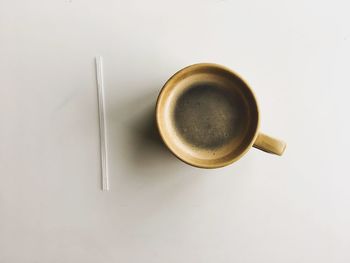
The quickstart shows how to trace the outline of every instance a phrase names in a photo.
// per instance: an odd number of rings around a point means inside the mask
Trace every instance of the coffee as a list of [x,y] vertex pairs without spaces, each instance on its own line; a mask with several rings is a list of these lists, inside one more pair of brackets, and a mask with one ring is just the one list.
[[240,134],[243,130],[245,122],[244,118],[248,117],[239,94],[229,91],[216,83],[203,82],[193,84],[180,95],[176,103],[173,116],[175,125],[179,135],[188,143],[200,148],[209,149],[216,149],[226,144]]

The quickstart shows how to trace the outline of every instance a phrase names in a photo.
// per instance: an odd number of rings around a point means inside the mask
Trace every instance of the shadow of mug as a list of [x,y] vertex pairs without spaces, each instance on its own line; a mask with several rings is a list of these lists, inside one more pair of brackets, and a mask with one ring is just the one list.
[[111,151],[122,152],[121,155],[124,157],[121,163],[127,171],[134,175],[145,174],[152,174],[152,176],[157,176],[157,171],[164,170],[164,167],[170,167],[179,162],[165,146],[162,141],[156,125],[155,110],[157,97],[160,89],[155,89],[150,92],[120,103],[110,111],[108,122],[112,124],[110,138]]

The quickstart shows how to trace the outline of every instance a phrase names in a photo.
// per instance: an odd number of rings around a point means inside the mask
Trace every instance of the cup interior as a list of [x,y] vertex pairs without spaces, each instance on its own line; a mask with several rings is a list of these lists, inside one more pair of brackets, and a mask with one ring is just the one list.
[[179,71],[165,84],[159,96],[157,104],[157,123],[162,138],[170,150],[179,158],[189,164],[204,168],[214,168],[224,166],[240,158],[253,143],[257,134],[259,120],[258,107],[254,95],[247,85],[239,76],[224,67],[214,64],[195,64]]

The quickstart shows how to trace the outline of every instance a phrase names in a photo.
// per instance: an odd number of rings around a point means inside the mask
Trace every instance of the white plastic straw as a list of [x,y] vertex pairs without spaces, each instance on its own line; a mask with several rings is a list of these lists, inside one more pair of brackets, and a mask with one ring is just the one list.
[[97,84],[98,96],[98,108],[99,114],[100,142],[100,146],[101,168],[101,175],[102,191],[109,191],[108,168],[108,159],[107,136],[106,126],[105,109],[104,85],[103,76],[103,60],[101,56],[95,57],[96,67]]

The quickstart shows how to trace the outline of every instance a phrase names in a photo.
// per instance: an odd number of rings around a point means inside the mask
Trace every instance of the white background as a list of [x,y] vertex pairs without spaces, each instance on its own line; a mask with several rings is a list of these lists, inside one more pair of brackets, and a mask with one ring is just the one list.
[[[57,0],[0,1],[0,262],[75,262],[171,263],[175,262],[206,263],[244,262],[249,263],[299,262],[350,263],[350,181],[349,162],[350,28],[349,1],[295,0],[234,0],[168,1],[164,0],[130,1]],[[261,127],[264,132],[284,139],[288,144],[284,157],[273,156],[253,149],[237,163],[222,169],[206,170],[191,167],[174,158],[158,141],[152,129],[152,113],[157,94],[164,82],[178,69],[196,62],[214,62],[228,66],[243,76],[253,88],[258,98],[261,111]],[[104,57],[108,125],[111,192],[100,191],[99,136],[94,58],[97,54]]]

